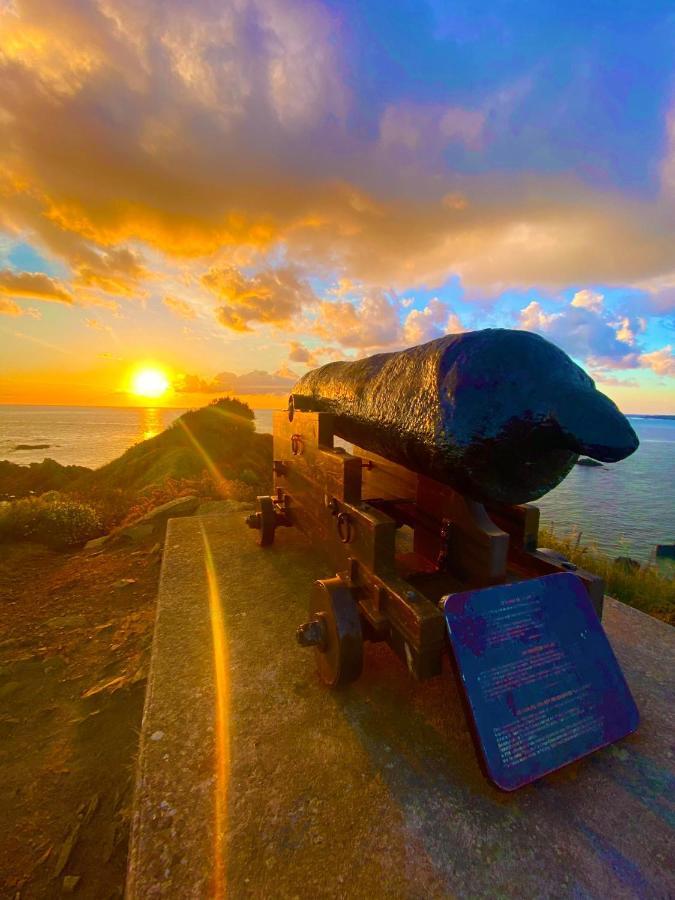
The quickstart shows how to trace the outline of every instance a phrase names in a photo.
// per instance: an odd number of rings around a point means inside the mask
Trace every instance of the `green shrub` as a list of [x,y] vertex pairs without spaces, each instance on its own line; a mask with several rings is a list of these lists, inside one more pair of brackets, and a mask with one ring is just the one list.
[[101,520],[95,509],[88,505],[65,498],[38,498],[24,499],[2,504],[0,508],[0,541],[28,541],[45,544],[54,548],[61,549],[80,545],[102,533],[103,529]]
[[659,571],[654,564],[644,564],[634,570],[604,555],[593,545],[582,545],[578,535],[561,536],[550,527],[541,527],[539,535],[539,546],[551,548],[560,552],[577,565],[602,578],[605,583],[605,593],[644,612],[671,624],[675,624],[675,581]]
[[69,497],[74,501],[90,507],[95,511],[101,523],[102,530],[107,533],[122,522],[135,502],[139,491],[125,488],[113,487],[103,487],[96,485],[84,491],[68,491]]

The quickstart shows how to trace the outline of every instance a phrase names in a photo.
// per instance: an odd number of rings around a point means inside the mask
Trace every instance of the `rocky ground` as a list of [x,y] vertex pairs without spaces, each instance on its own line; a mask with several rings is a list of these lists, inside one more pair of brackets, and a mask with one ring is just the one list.
[[64,892],[98,900],[123,896],[134,769],[152,635],[161,550],[155,534],[144,540],[107,545],[101,549],[64,554],[26,543],[0,546],[0,835],[0,896],[10,898],[60,897]]

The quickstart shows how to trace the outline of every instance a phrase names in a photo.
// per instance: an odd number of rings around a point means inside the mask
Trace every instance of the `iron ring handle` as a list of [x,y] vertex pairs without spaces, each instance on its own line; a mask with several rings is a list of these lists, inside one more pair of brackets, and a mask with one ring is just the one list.
[[302,455],[304,448],[304,443],[303,438],[301,434],[296,433],[291,436],[291,449],[293,455]]
[[338,513],[336,524],[338,536],[341,542],[346,544],[351,542],[352,538],[352,524],[350,516],[345,511]]

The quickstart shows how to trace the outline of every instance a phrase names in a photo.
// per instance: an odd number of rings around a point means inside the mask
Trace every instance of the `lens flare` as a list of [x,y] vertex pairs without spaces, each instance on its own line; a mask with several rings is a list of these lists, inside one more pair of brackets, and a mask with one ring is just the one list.
[[230,497],[228,490],[228,483],[207,451],[200,443],[182,417],[177,420],[178,424],[183,430],[197,452],[201,457],[213,481],[215,487],[219,495],[224,498]]
[[215,738],[214,829],[214,847],[213,897],[219,900],[226,896],[223,853],[226,833],[227,796],[227,787],[230,762],[230,743],[228,723],[229,686],[228,673],[228,652],[222,608],[222,601],[211,547],[202,521],[200,525],[204,547],[205,569],[208,587],[214,668],[215,708],[214,712]]

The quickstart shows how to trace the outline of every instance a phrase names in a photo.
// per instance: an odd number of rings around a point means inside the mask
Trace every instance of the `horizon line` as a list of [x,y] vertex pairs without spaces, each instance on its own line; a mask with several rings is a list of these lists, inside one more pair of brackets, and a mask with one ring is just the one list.
[[[95,409],[146,410],[150,409],[157,410],[188,410],[196,408],[190,405],[184,406],[154,405],[150,404],[146,405],[81,404],[75,403],[8,403],[0,402],[0,407],[33,407],[64,408]],[[622,412],[625,417],[644,417],[675,418],[675,412],[671,413],[664,412],[656,413],[634,412]],[[272,397],[277,396],[281,398],[286,397],[286,393],[275,394],[271,393],[261,394],[231,394],[222,395],[235,399],[239,399],[243,397],[262,396]],[[274,409],[271,407],[256,407],[260,409]],[[209,405],[207,401],[204,405]]]

